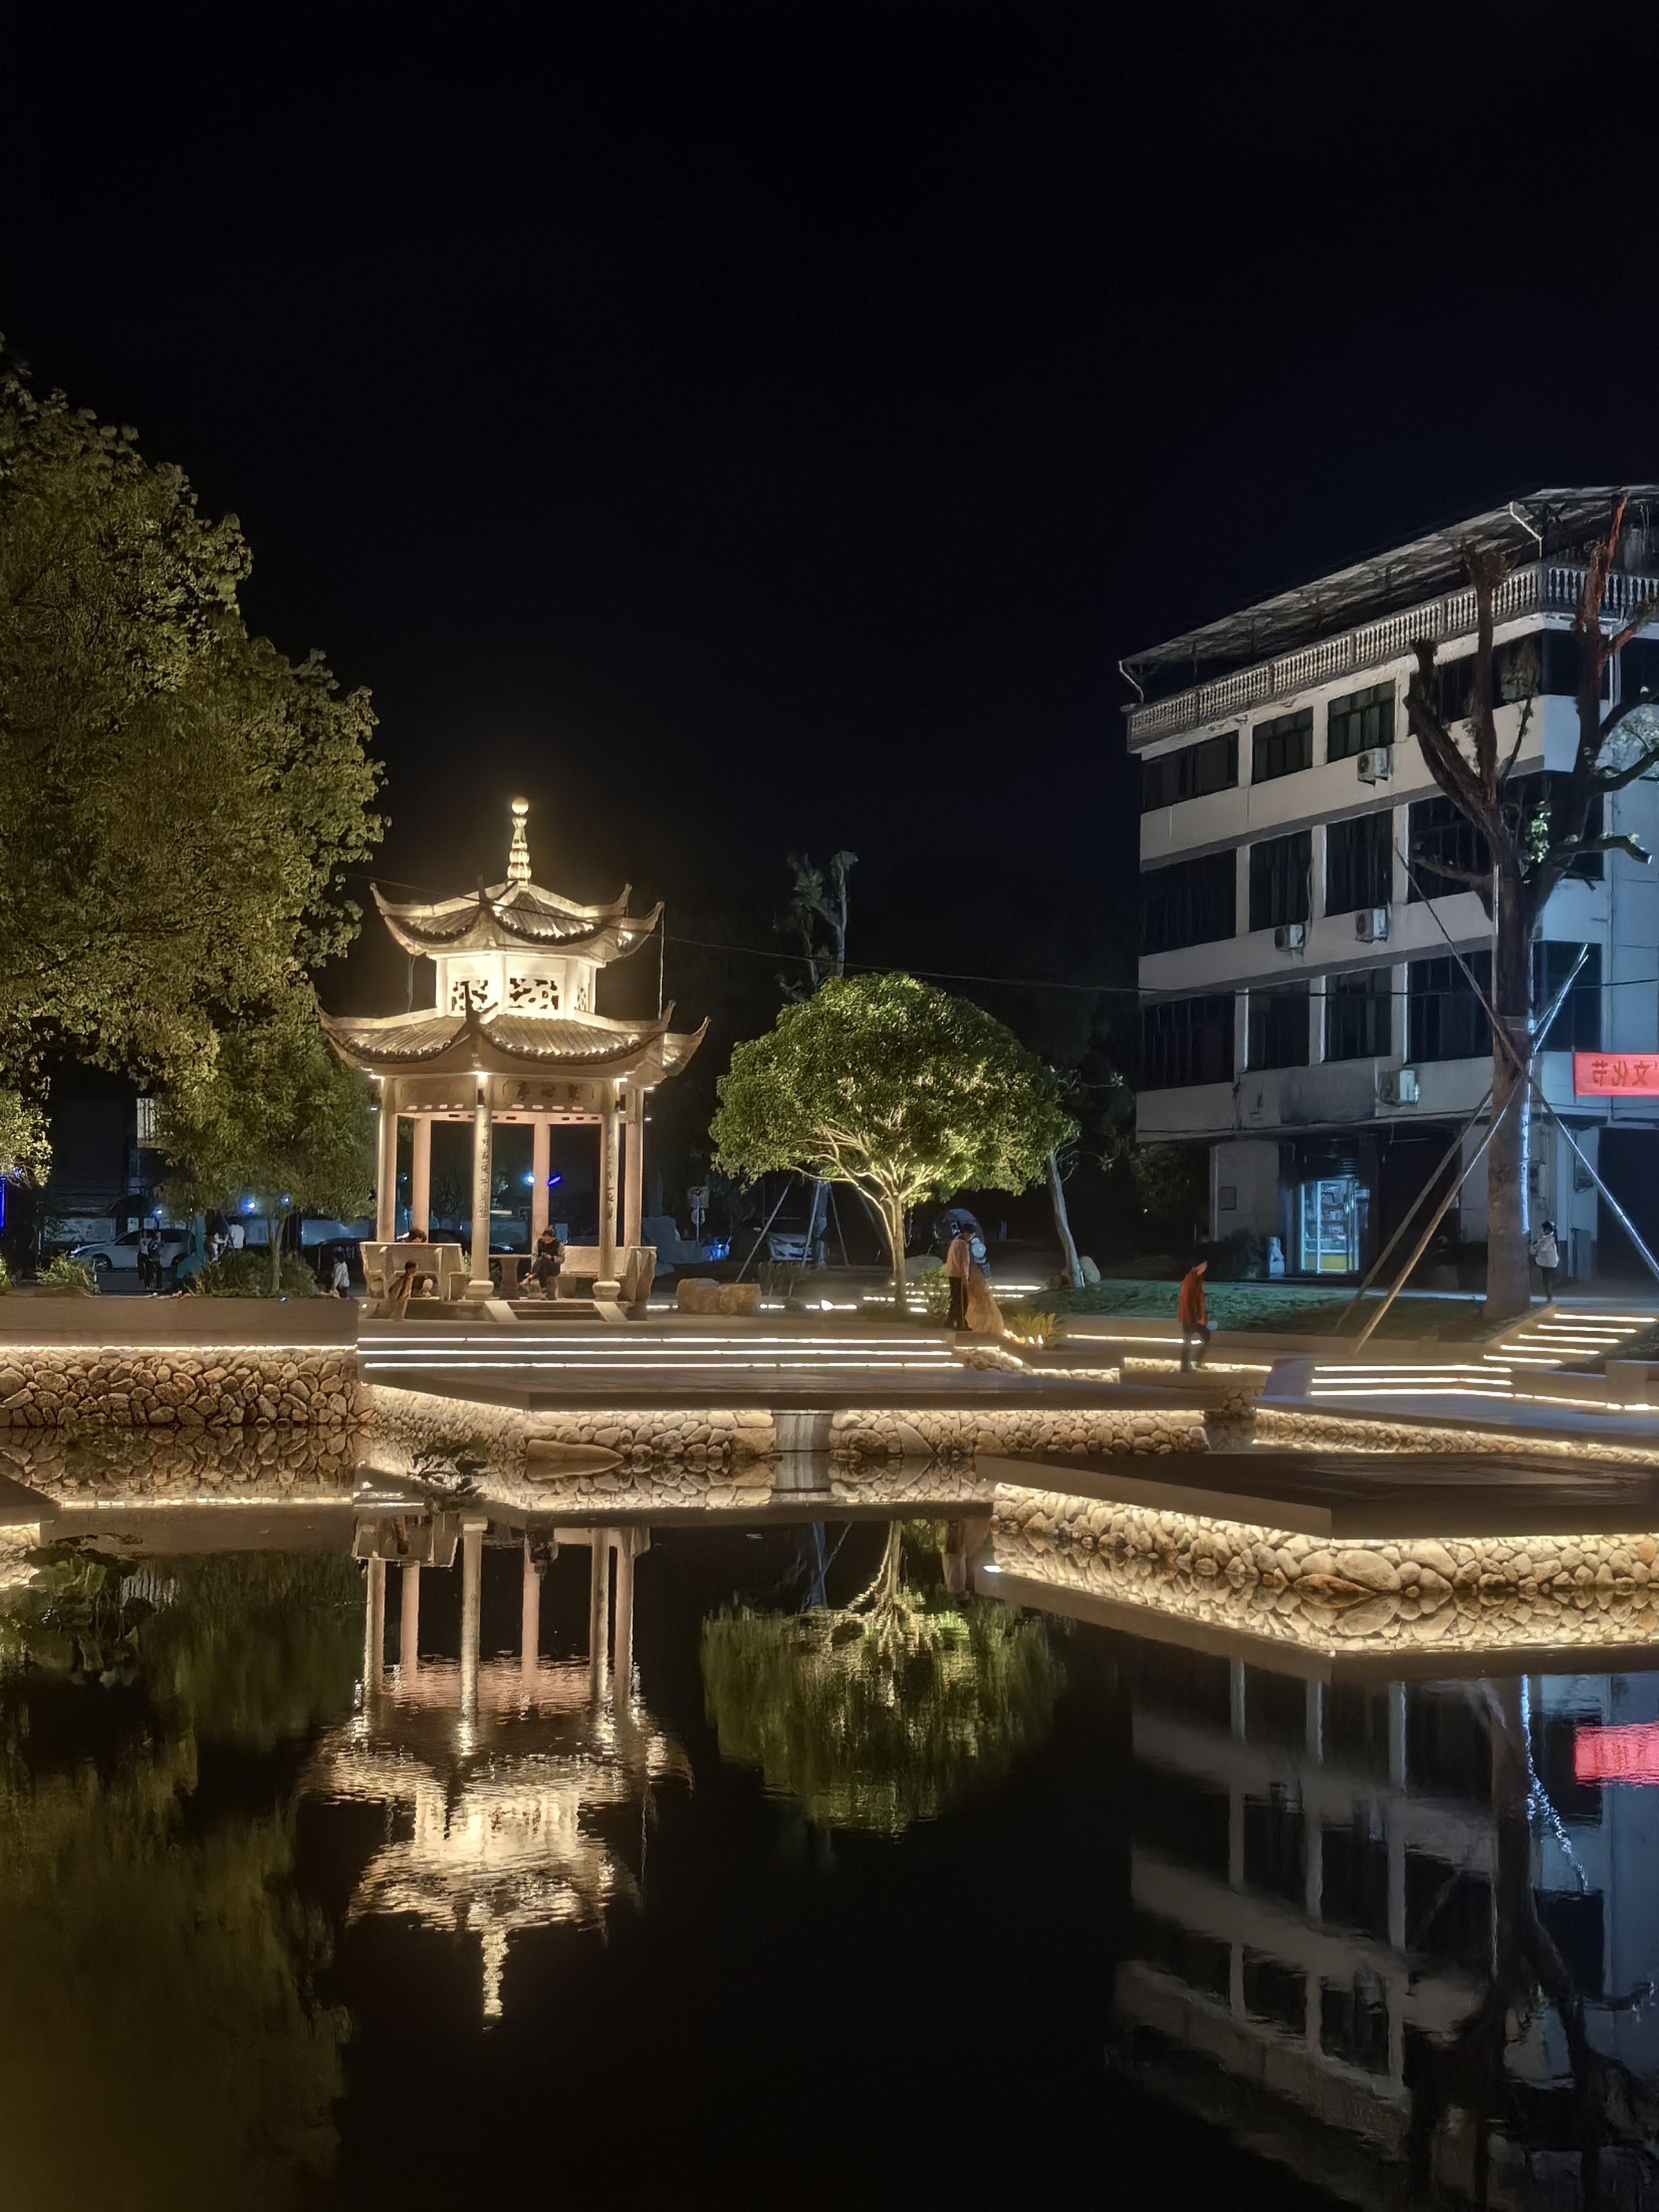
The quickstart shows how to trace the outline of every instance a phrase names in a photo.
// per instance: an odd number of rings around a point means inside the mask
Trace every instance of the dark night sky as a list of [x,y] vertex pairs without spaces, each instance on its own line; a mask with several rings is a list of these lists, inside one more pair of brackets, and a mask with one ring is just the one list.
[[[665,893],[681,932],[764,944],[792,846],[861,854],[854,951],[864,960],[1045,976],[1128,975],[1135,801],[1121,743],[1120,653],[1437,521],[1547,483],[1659,478],[1641,112],[1651,57],[1629,54],[1617,72],[1564,42],[1566,19],[1516,9],[1345,16],[1341,50],[1267,16],[894,7],[861,19],[699,9],[628,16],[613,45],[531,43],[477,15],[456,50],[350,52],[289,21],[267,48],[141,57],[128,75],[12,72],[3,98],[10,208],[0,268],[0,326],[36,372],[185,467],[207,507],[238,512],[255,551],[249,623],[374,690],[389,778],[383,877],[456,889],[501,867],[509,793],[529,793],[538,874],[583,896]],[[334,998],[397,1004],[403,980],[373,924]],[[720,977],[671,947],[668,986],[690,1012]]]

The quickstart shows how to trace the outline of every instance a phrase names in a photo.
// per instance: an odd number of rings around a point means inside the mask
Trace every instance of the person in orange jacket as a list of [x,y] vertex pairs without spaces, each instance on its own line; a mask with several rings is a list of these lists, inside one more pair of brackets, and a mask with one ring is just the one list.
[[1202,1360],[1212,1333],[1207,1321],[1202,1279],[1206,1272],[1207,1261],[1199,1260],[1182,1279],[1179,1290],[1177,1316],[1182,1336],[1182,1370],[1188,1371],[1191,1369],[1193,1341],[1195,1336],[1199,1340],[1199,1364]]

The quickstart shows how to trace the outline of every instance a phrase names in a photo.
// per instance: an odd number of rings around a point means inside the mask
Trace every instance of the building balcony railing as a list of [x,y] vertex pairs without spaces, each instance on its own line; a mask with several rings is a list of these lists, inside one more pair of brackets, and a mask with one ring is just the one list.
[[[1129,749],[1241,714],[1299,690],[1371,669],[1405,655],[1419,640],[1442,643],[1474,634],[1477,596],[1469,586],[1164,699],[1127,708]],[[1504,623],[1532,613],[1570,617],[1576,610],[1584,569],[1547,562],[1514,570],[1503,580],[1495,596],[1495,619]],[[1620,626],[1659,594],[1659,579],[1615,572],[1609,578],[1601,609],[1603,623]]]

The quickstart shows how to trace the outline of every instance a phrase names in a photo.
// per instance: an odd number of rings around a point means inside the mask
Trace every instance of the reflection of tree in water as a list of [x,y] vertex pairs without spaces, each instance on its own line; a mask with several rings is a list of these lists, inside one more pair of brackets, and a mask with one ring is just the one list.
[[258,1554],[156,1563],[135,1580],[123,1565],[62,1548],[39,1557],[37,1579],[0,1612],[0,2079],[9,2184],[18,2203],[283,2205],[331,2161],[343,2022],[312,1996],[327,1931],[291,1899],[292,1811],[269,1790],[222,1808],[198,1796],[198,1747],[255,1756],[307,1733],[349,1700],[361,1649],[361,1583],[349,1559]]
[[787,1614],[732,1608],[709,1619],[702,1628],[702,1662],[707,1707],[725,1758],[760,1768],[769,1791],[797,1799],[809,1819],[822,1825],[896,1835],[1002,1778],[1017,1753],[1045,1735],[1063,1677],[1044,1624],[999,1604],[951,1599],[936,1582],[923,1589],[904,1581],[904,1530],[891,1523],[875,1579],[849,1606]]
[[[1493,1970],[1480,2002],[1444,2042],[1423,2039],[1407,2069],[1413,2107],[1408,2146],[1414,2196],[1430,2194],[1436,2134],[1450,2112],[1460,2110],[1474,2119],[1473,2194],[1476,2204],[1488,2203],[1491,2136],[1499,2128],[1524,2142],[1545,2140],[1582,2154],[1583,2202],[1589,2208],[1611,2197],[1603,2185],[1601,2149],[1634,2153],[1650,2162],[1659,2142],[1659,2088],[1590,2042],[1583,1992],[1540,1914],[1534,1884],[1533,1831],[1540,1825],[1560,1831],[1533,1766],[1521,1683],[1507,1680],[1469,1686],[1466,1692],[1486,1721],[1491,1750],[1495,1889]],[[1563,2031],[1572,2083],[1566,2096],[1528,2082],[1516,2060],[1536,2017],[1545,2009],[1554,2012]],[[1650,1984],[1607,2000],[1606,2009],[1632,2008],[1652,1999]]]

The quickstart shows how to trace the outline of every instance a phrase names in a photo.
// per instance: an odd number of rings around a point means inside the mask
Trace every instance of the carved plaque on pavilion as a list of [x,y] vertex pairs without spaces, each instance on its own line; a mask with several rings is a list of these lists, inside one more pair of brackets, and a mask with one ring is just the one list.
[[559,1010],[559,987],[556,979],[550,976],[509,975],[507,982],[506,1006],[509,1011],[556,1012]]

